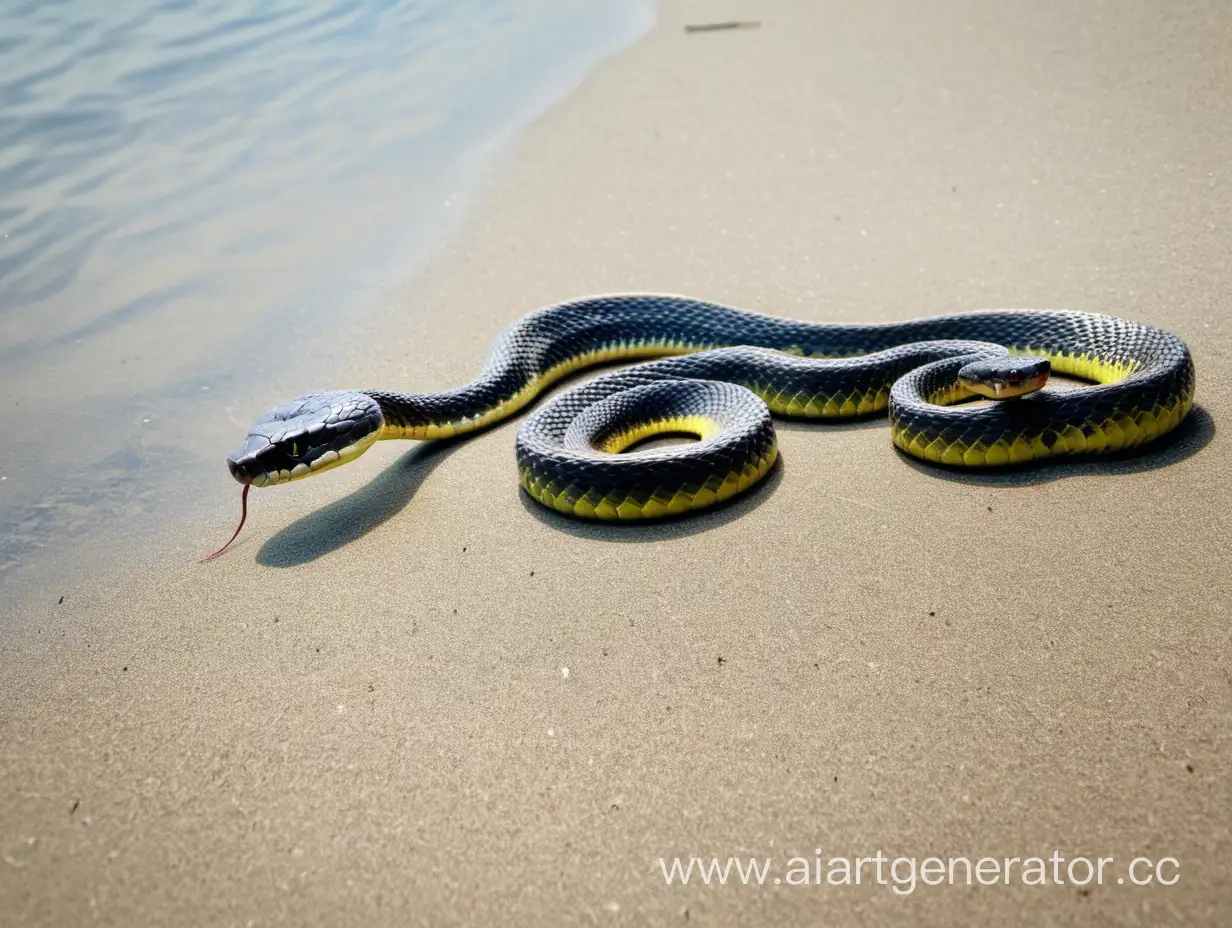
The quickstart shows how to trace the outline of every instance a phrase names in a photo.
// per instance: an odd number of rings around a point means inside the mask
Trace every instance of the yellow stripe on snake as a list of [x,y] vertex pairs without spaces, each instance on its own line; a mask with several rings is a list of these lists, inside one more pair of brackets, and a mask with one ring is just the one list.
[[[522,423],[515,449],[518,479],[533,499],[569,516],[631,521],[679,514],[711,505],[745,491],[772,468],[777,455],[772,415],[835,420],[889,412],[891,440],[903,453],[953,467],[988,468],[1077,454],[1099,454],[1137,447],[1175,428],[1191,409],[1195,383],[1194,363],[1184,342],[1164,330],[1110,316],[1075,311],[989,310],[884,324],[841,325],[789,320],[679,296],[620,294],[582,298],[529,313],[498,336],[478,377],[459,388],[431,393],[347,389],[301,396],[261,417],[228,462],[232,475],[247,487],[272,486],[323,472],[358,457],[378,439],[443,439],[475,431],[512,416],[566,374],[610,361],[661,358],[597,377],[541,406]],[[620,454],[645,438],[670,432],[693,433],[699,442]],[[1095,382],[1073,390],[1042,389],[1050,370]],[[962,404],[975,395],[1000,400],[989,404]]]

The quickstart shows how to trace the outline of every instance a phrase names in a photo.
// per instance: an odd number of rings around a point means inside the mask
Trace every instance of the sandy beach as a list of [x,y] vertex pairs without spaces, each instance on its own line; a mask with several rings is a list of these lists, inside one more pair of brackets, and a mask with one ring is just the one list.
[[[1232,919],[1232,579],[1231,358],[1232,114],[1229,11],[1146,0],[1118,5],[963,1],[944,6],[668,0],[657,26],[519,136],[473,196],[458,227],[373,322],[379,338],[352,332],[319,385],[439,390],[471,379],[498,329],[534,307],[590,292],[674,291],[804,320],[869,322],[1001,306],[1083,308],[1159,325],[1186,339],[1198,364],[1197,408],[1178,436],[1136,457],[970,477],[916,465],[894,451],[884,419],[841,427],[779,423],[781,463],[762,487],[725,509],[674,523],[630,527],[577,523],[545,511],[517,490],[513,421],[455,445],[382,444],[339,472],[254,495],[249,526],[226,558],[199,565],[185,551],[208,552],[226,537],[239,505],[219,448],[216,483],[184,488],[201,510],[119,571],[34,597],[0,650],[0,923],[15,925],[693,925],[1221,925]],[[852,858],[1114,857],[1102,885],[763,885],[667,885],[660,860],[703,858]],[[1134,857],[1176,861],[1174,885],[1117,883]],[[686,23],[756,19],[760,28],[686,34]],[[270,390],[237,414],[251,418],[288,397]]]

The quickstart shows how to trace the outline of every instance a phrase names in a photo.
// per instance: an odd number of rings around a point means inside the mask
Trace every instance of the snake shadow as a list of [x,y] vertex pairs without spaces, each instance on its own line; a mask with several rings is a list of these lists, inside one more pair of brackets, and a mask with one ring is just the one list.
[[1203,408],[1196,404],[1180,426],[1143,449],[1102,455],[1076,456],[1072,458],[1034,462],[988,471],[965,470],[944,465],[923,462],[899,450],[893,449],[907,465],[922,473],[954,482],[987,486],[1030,486],[1075,476],[1110,475],[1137,473],[1173,465],[1200,452],[1213,440],[1216,430],[1214,418]]
[[256,555],[258,564],[270,567],[291,567],[311,562],[360,538],[398,513],[407,505],[425,479],[461,443],[452,439],[417,444],[360,489],[301,518],[281,530],[265,542]]

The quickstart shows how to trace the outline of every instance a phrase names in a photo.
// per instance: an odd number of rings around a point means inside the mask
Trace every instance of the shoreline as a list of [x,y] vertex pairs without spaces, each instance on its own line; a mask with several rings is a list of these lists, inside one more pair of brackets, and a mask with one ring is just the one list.
[[[0,797],[5,915],[25,924],[231,922],[745,924],[984,923],[1129,923],[1158,914],[1212,925],[1232,903],[1223,821],[1231,735],[1226,540],[1232,533],[1226,430],[1232,325],[1221,299],[1232,248],[1228,169],[1208,127],[1232,125],[1232,96],[1208,77],[1228,22],[1148,3],[1109,21],[1073,8],[967,3],[927,14],[893,3],[844,10],[768,1],[757,8],[761,28],[687,35],[684,24],[750,18],[737,3],[664,2],[656,29],[592,71],[580,87],[525,128],[478,186],[457,231],[368,321],[389,336],[348,348],[334,375],[347,381],[428,391],[469,381],[499,328],[535,307],[591,292],[680,292],[774,314],[829,321],[881,321],[992,306],[1075,307],[1125,316],[1178,332],[1194,352],[1206,430],[1190,453],[1140,467],[1052,466],[1020,477],[967,479],[907,463],[891,449],[885,420],[830,427],[777,421],[781,462],[763,484],[725,509],[662,525],[608,526],[566,521],[520,494],[512,461],[517,418],[457,444],[379,444],[354,463],[318,478],[254,493],[248,526],[224,559],[95,581],[0,646],[9,691],[0,761],[11,787]],[[1176,887],[937,887],[905,901],[886,887],[768,889],[664,885],[654,861],[675,856],[1047,856],[1057,847],[1064,856],[1175,856],[1183,878]],[[177,545],[210,551],[235,511],[202,511],[179,527]]]
[[[7,536],[0,548],[0,607],[19,613],[23,599],[100,574],[129,569],[142,556],[178,563],[193,553],[168,526],[220,507],[221,461],[256,416],[285,397],[308,391],[351,369],[376,329],[372,319],[455,231],[483,178],[498,167],[520,132],[573,91],[590,70],[647,31],[654,14],[643,0],[620,1],[583,17],[570,7],[544,18],[534,42],[573,38],[555,62],[528,74],[510,64],[518,79],[496,96],[510,106],[455,119],[455,157],[442,163],[437,150],[446,144],[428,129],[403,144],[435,153],[420,169],[431,181],[373,175],[368,187],[392,181],[398,203],[414,206],[392,234],[392,207],[383,200],[367,219],[380,233],[344,222],[323,232],[304,232],[304,260],[296,263],[290,241],[270,267],[213,266],[207,254],[191,280],[174,281],[66,331],[10,345],[12,402],[2,422],[14,438],[0,475],[5,492],[0,514]],[[438,74],[445,95],[435,106],[447,116],[460,108],[456,87]],[[121,532],[133,552],[113,558],[108,541]],[[198,279],[217,275],[219,291],[211,294]],[[319,253],[332,238],[339,251],[325,262]],[[429,105],[413,95],[405,106],[413,113]],[[352,218],[364,208],[362,198],[346,207]],[[159,554],[164,543],[176,549],[178,560]],[[523,32],[535,17],[529,9],[524,21],[512,24]],[[115,289],[134,285],[131,268]],[[201,235],[217,230],[206,220]],[[591,19],[590,34],[576,34]]]

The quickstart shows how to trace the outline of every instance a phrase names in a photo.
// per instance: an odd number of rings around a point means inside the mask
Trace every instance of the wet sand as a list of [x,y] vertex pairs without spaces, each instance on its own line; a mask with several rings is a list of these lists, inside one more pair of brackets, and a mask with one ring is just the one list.
[[218,459],[260,391],[304,393],[330,372],[341,332],[363,331],[368,301],[408,275],[449,226],[486,156],[575,87],[596,64],[644,34],[655,19],[648,0],[524,0],[515,6],[482,0],[466,5],[425,0],[320,0],[268,5],[256,16],[247,0],[217,0],[209,5],[150,0],[138,11],[79,3],[0,7],[5,67],[0,75],[0,363],[5,385],[0,418],[0,617],[23,590],[57,582],[84,564],[107,573],[115,560],[92,549],[118,526],[139,538],[205,504]]
[[[389,307],[378,336],[340,349],[331,383],[442,388],[470,378],[497,329],[532,307],[587,292],[664,289],[815,320],[873,321],[991,306],[1083,307],[1157,324],[1182,334],[1197,358],[1200,406],[1177,438],[1139,457],[969,478],[916,465],[893,452],[884,420],[842,427],[780,426],[781,465],[762,488],[724,510],[664,526],[586,526],[541,510],[518,493],[511,459],[515,422],[454,446],[380,445],[351,467],[289,488],[255,493],[251,526],[229,556],[204,566],[155,551],[120,576],[97,576],[29,603],[19,632],[2,643],[0,922],[34,924],[1222,924],[1232,908],[1228,774],[1231,731],[1228,420],[1232,214],[1229,204],[1228,16],[1152,2],[1080,9],[1068,4],[761,4],[667,2],[658,28],[529,129],[475,198],[468,219]],[[659,857],[872,857],[916,856],[1176,858],[1176,886],[919,886],[905,897],[888,886],[665,886]],[[209,551],[235,514],[211,505],[166,544]],[[686,34],[685,23],[753,19],[761,28]],[[286,397],[253,396],[251,416]]]

